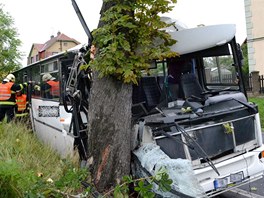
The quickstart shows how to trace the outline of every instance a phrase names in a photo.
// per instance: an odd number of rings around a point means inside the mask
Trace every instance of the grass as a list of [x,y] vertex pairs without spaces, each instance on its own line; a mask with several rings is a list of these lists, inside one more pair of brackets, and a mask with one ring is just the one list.
[[66,197],[67,194],[74,194],[84,190],[81,186],[80,182],[88,179],[88,173],[86,169],[80,169],[77,157],[69,157],[65,159],[61,159],[52,149],[42,144],[24,124],[20,123],[15,124],[13,123],[4,123],[0,125],[0,198],[17,197]]
[[258,105],[258,107],[260,119],[262,130],[263,132],[264,130],[264,98],[260,97],[253,97],[249,98],[249,100],[250,101]]
[[[59,155],[55,153],[52,149],[41,143],[33,133],[29,130],[25,124],[17,122],[19,123],[6,123],[0,124],[0,198],[42,198],[91,197],[92,192],[94,189],[91,185],[91,180],[87,168],[81,169],[78,162],[76,155],[62,160]],[[140,195],[137,197],[154,197],[154,193],[150,191],[152,184],[144,185],[145,178],[133,180],[131,176],[126,176],[122,179],[121,183],[100,197],[129,197],[129,193]],[[163,171],[159,172],[156,177],[160,179],[155,179],[164,191],[169,190],[172,182],[167,173]],[[91,186],[88,188],[84,188],[80,185],[82,181]],[[129,187],[132,184],[136,186],[135,191],[130,191]],[[154,177],[152,177],[154,182]]]

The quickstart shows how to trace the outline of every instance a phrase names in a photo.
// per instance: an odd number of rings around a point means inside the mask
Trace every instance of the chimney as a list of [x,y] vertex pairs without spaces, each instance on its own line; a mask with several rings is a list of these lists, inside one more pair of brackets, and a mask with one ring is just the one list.
[[51,35],[50,39],[53,39],[54,37],[54,35]]
[[58,37],[61,33],[59,30],[57,33],[57,35]]

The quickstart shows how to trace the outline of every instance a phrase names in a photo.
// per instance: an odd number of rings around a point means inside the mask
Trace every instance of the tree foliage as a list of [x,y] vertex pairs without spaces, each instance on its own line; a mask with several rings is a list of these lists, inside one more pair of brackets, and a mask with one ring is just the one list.
[[176,0],[137,0],[133,1],[129,0],[106,0],[104,1],[114,2],[115,5],[102,14],[101,20],[104,24],[103,26],[95,30],[94,33],[95,43],[100,50],[97,54],[96,59],[90,63],[91,67],[99,72],[99,77],[108,76],[108,75],[113,76],[126,83],[132,83],[137,84],[137,80],[141,76],[142,70],[148,70],[150,63],[153,59],[163,59],[168,57],[172,57],[177,55],[176,53],[170,51],[169,46],[173,45],[176,41],[172,39],[170,35],[161,29],[169,25],[162,21],[159,14],[165,14],[173,9],[172,3],[176,3]]
[[249,68],[248,55],[248,51],[247,44],[248,43],[244,42],[241,47],[243,58],[243,63],[242,72],[246,88],[247,87],[251,86],[250,85],[249,78]]
[[97,49],[96,58],[88,63],[93,71],[93,84],[89,95],[88,124],[88,152],[91,174],[93,182],[99,192],[103,192],[112,188],[125,175],[130,174],[131,147],[132,131],[131,121],[132,95],[132,83],[136,84],[141,75],[143,69],[148,71],[150,62],[154,59],[161,59],[177,55],[176,53],[170,51],[169,46],[176,42],[166,32],[161,29],[167,26],[161,19],[159,15],[172,10],[172,4],[177,0],[104,0],[101,10],[101,16],[98,28],[93,33]]
[[243,65],[242,70],[244,75],[248,75],[249,74],[249,70],[248,57],[248,52],[247,43],[243,43],[241,47],[242,52],[243,56]]
[[20,67],[20,65],[19,61],[20,61],[22,56],[21,52],[19,52],[18,48],[21,44],[21,42],[18,38],[17,39],[18,35],[17,29],[13,26],[14,22],[11,16],[3,10],[3,6],[4,5],[0,4],[0,54],[0,76],[6,75],[6,73],[12,72]]

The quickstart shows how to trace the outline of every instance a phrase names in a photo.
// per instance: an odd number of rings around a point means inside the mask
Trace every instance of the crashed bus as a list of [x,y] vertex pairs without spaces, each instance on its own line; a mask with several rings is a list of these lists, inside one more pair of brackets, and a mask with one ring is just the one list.
[[[74,146],[78,148],[81,159],[85,159],[86,157],[87,133],[86,135],[88,101],[89,91],[91,84],[89,73],[79,72],[75,80],[70,79],[71,70],[76,71],[77,64],[79,65],[86,64],[85,61],[81,55],[80,51],[87,46],[79,45],[65,52],[59,53],[47,58],[31,64],[13,73],[19,81],[22,82],[32,81],[27,90],[27,95],[30,108],[29,107],[30,118],[32,129],[40,140],[52,148],[63,157],[65,157],[73,154]],[[52,97],[47,97],[42,89],[44,74],[49,74],[59,83],[58,94]],[[80,97],[77,93],[73,103],[73,95],[77,90],[83,93]],[[74,105],[79,105],[78,111],[72,109],[77,107]],[[73,88],[72,83],[76,84],[76,89]],[[68,87],[67,92],[64,88]],[[74,65],[74,60],[77,60]]]
[[[84,45],[80,44],[66,51],[60,52],[46,58],[33,63],[19,70],[14,73],[17,78],[20,82],[25,82],[30,81],[32,82],[28,88],[27,93],[30,109],[30,118],[32,129],[41,141],[48,145],[63,157],[74,155],[74,150],[77,150],[82,163],[87,160],[87,139],[88,101],[90,90],[92,83],[92,76],[90,68],[82,69],[80,67],[87,64],[87,54],[92,44],[93,37],[83,17],[75,0],[72,0],[72,5],[88,37],[88,43]],[[47,97],[46,90],[41,89],[44,83],[45,76],[49,76],[57,81],[56,94],[51,97]],[[52,88],[48,91],[52,92]]]
[[[154,64],[151,64],[150,75],[144,75],[139,81],[138,85],[133,85],[132,106],[132,115],[133,133],[131,141],[133,145],[131,167],[133,178],[153,176],[163,167],[173,181],[171,191],[163,192],[154,183],[152,191],[163,197],[212,197],[238,186],[262,178],[264,169],[263,160],[264,152],[259,115],[257,105],[248,101],[242,73],[243,57],[239,44],[237,44],[235,35],[236,31],[235,25],[231,24],[204,26],[189,29],[180,26],[167,18],[163,19],[173,25],[164,29],[178,42],[170,48],[180,56],[160,61],[156,60]],[[92,85],[91,76],[91,71],[80,71],[80,67],[85,63],[84,56],[90,48],[92,41],[92,36],[81,15],[76,2],[72,0],[76,12],[89,39],[88,46],[72,49],[32,64],[14,73],[19,81],[33,81],[29,89],[30,116],[33,130],[39,138],[56,150],[63,156],[72,153],[74,146],[78,149],[81,159],[87,161],[87,121],[89,92]],[[59,97],[45,99],[36,87],[46,72],[51,74],[60,81]]]
[[212,197],[238,186],[248,183],[263,177],[264,166],[263,161],[263,148],[260,121],[257,105],[248,101],[242,73],[243,61],[242,53],[239,44],[237,44],[235,35],[236,29],[235,25],[231,24],[204,26],[188,29],[177,27],[177,23],[165,30],[178,42],[171,47],[172,51],[179,53],[178,57],[155,62],[150,75],[143,76],[138,85],[133,87],[133,106],[132,110],[135,135],[132,168],[134,177],[145,177],[156,174],[161,167],[165,167],[172,182],[172,191],[163,193],[155,184],[152,190],[163,197]]

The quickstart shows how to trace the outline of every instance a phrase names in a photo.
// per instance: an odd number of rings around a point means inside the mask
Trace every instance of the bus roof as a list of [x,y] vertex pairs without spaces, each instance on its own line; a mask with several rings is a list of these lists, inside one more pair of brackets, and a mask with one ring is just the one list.
[[235,24],[221,24],[219,25],[201,26],[199,27],[187,29],[183,29],[178,31],[175,29],[174,31],[168,30],[167,32],[171,35],[173,39],[177,40],[177,43],[170,47],[171,50],[178,53],[182,55],[210,48],[222,45],[232,40],[235,36],[236,31],[236,27]]

